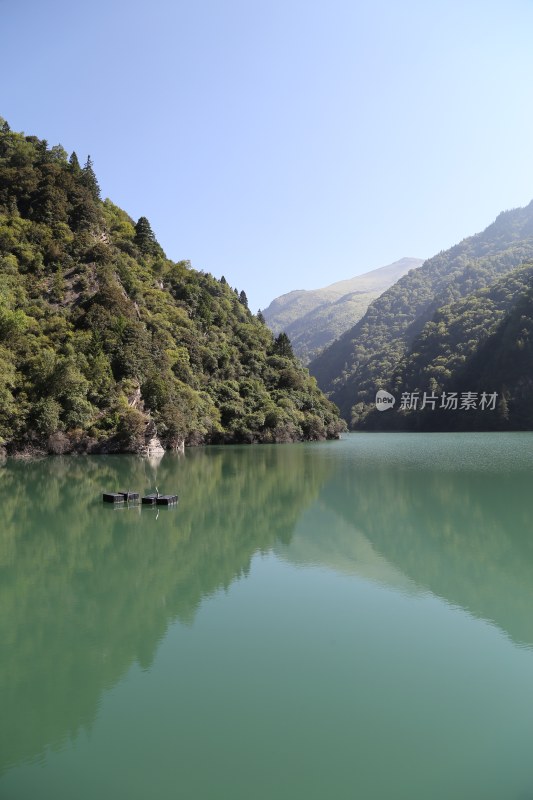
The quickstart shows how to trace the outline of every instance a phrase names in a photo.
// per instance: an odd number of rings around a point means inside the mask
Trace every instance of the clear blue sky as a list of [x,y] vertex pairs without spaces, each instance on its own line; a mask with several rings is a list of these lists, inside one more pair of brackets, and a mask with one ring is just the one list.
[[127,1],[0,0],[3,74],[0,111],[13,127],[76,150],[81,161],[91,153],[103,193],[135,217],[146,215],[170,258],[184,259],[246,291],[253,311],[290,289],[318,287],[407,256],[428,257],[485,227],[501,210],[527,204],[533,197],[533,3],[529,0],[384,0],[380,2],[291,0],[175,0]]

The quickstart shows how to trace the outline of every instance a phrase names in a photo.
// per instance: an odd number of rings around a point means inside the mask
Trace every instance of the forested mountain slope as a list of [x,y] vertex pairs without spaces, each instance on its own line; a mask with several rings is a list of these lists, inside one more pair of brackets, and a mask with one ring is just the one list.
[[144,216],[136,223],[109,200],[102,202],[91,159],[82,169],[74,152],[69,158],[61,146],[49,147],[46,141],[14,132],[0,119],[0,442],[10,449],[43,448],[55,452],[76,450],[135,450],[156,433],[165,445],[206,442],[272,442],[336,436],[342,425],[336,410],[293,356],[287,337],[274,337],[268,328],[248,310],[245,292],[232,289],[224,280],[192,269],[187,261],[175,263],[166,258]]
[[473,293],[465,299],[439,309],[415,339],[409,353],[395,371],[392,383],[395,388],[404,391],[412,391],[417,387],[427,387],[433,391],[443,389],[453,377],[465,369],[466,365],[483,344],[496,332],[507,314],[515,314],[517,306],[530,291],[533,284],[533,263],[527,263],[501,278],[489,287]]
[[484,231],[426,261],[423,266],[404,277],[372,303],[361,321],[311,363],[310,368],[321,386],[339,406],[346,419],[350,419],[353,405],[372,403],[376,390],[390,383],[400,362],[409,352],[417,336],[440,309],[470,295],[478,290],[489,286],[521,264],[533,258],[533,202],[525,208],[504,212]]
[[[367,428],[417,430],[455,430],[460,429],[505,430],[533,429],[532,393],[533,389],[533,262],[514,270],[487,288],[474,293],[464,300],[440,309],[415,340],[409,353],[399,364],[388,387],[399,399],[402,393],[419,393],[418,407],[391,414],[378,413],[371,405],[357,404],[353,410],[354,421]],[[482,393],[498,395],[494,409],[475,407],[465,409],[444,407],[440,399],[443,392],[448,396],[453,392],[460,398],[468,392],[480,398]],[[435,407],[423,407],[423,392],[439,397]]]

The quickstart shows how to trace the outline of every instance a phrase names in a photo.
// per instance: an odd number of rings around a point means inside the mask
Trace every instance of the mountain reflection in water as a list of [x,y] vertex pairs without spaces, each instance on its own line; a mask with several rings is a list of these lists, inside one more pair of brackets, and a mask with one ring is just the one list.
[[[454,438],[424,437],[423,458],[413,436],[402,454],[390,447],[393,439],[401,450],[402,437],[352,436],[337,444],[213,448],[165,456],[159,464],[128,456],[55,458],[31,463],[10,462],[0,470],[0,638],[0,694],[3,698],[0,726],[0,772],[62,746],[65,739],[92,727],[103,692],[115,685],[135,661],[147,671],[172,621],[192,626],[201,601],[247,575],[254,555],[271,553],[297,565],[313,564],[411,594],[428,591],[477,617],[491,621],[518,645],[533,646],[533,541],[530,535],[533,501],[531,489],[533,436],[514,440],[478,438],[479,458],[453,459]],[[125,488],[145,492],[157,485],[164,491],[178,491],[181,501],[176,509],[115,509],[101,504],[101,491]],[[506,441],[500,466],[489,455]],[[518,442],[518,458],[509,457]]]

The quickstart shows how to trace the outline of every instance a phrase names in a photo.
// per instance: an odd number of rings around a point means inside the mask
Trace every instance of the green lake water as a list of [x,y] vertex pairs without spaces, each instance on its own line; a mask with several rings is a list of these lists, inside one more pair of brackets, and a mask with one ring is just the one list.
[[[52,458],[32,463],[10,462],[0,468],[0,800],[463,800],[533,800],[533,434],[353,434],[338,442],[277,446],[207,448],[165,455],[159,463],[128,456]],[[177,508],[114,509],[101,503],[101,491],[123,489],[145,492],[155,487],[181,495]]]

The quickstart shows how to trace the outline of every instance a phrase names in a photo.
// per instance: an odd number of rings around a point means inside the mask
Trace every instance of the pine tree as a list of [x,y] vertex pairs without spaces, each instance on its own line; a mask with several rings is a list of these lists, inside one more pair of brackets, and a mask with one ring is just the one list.
[[244,305],[247,309],[248,307],[248,301],[246,293],[242,290],[239,295],[239,300],[243,306]]
[[285,332],[281,332],[275,340],[274,345],[274,352],[279,355],[284,357],[293,358],[293,351],[291,343],[289,338]]
[[266,321],[262,312],[260,308],[257,313],[257,317],[258,321],[262,323],[262,324],[266,324]]
[[43,164],[48,160],[48,141],[45,139],[38,141],[36,148],[38,155],[38,163]]
[[69,163],[71,171],[74,175],[78,176],[81,172],[81,166],[78,159],[77,155],[75,151],[73,151],[69,159]]
[[156,255],[162,254],[162,249],[157,241],[150,224],[147,218],[143,216],[139,218],[139,219],[135,227],[135,234],[134,241],[135,243],[143,254]]
[[227,281],[224,275],[223,275],[220,280],[220,283],[223,285],[227,285]]
[[82,171],[83,183],[89,190],[91,194],[97,202],[100,198],[100,188],[94,171],[92,159],[89,155]]

